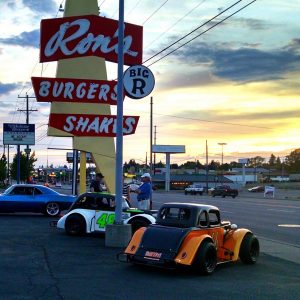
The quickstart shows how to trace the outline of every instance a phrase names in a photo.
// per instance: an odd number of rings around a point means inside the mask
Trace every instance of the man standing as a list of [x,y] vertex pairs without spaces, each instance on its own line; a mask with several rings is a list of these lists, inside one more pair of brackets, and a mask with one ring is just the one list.
[[149,173],[144,173],[141,177],[142,182],[143,182],[141,186],[134,192],[137,193],[138,208],[144,210],[149,210],[150,208],[150,196],[152,191],[151,182],[151,177]]
[[103,177],[102,173],[97,173],[96,175],[96,179],[91,182],[90,189],[91,192],[102,192],[103,190],[102,186],[100,185],[103,184],[104,184],[104,175]]

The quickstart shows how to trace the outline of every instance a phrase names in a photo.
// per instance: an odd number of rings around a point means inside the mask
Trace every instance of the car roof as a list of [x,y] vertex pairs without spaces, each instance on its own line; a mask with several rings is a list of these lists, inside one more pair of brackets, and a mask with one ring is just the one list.
[[216,210],[220,210],[215,206],[203,204],[193,203],[189,203],[173,202],[163,203],[163,207],[173,207],[184,208],[188,208],[195,209],[195,208],[203,210],[212,210],[210,209]]

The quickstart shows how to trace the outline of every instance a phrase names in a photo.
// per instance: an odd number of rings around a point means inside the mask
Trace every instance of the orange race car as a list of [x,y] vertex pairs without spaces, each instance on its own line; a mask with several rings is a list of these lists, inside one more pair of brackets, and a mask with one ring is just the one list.
[[219,209],[215,206],[189,203],[165,203],[159,210],[156,223],[147,227],[143,227],[136,231],[124,252],[118,256],[119,260],[124,260],[137,264],[174,268],[180,266],[189,266],[201,274],[211,274],[214,270],[217,264],[236,261],[239,259],[246,264],[252,264],[256,263],[259,253],[259,241],[250,230],[242,228],[238,229],[236,225],[232,224],[228,221],[221,221]]

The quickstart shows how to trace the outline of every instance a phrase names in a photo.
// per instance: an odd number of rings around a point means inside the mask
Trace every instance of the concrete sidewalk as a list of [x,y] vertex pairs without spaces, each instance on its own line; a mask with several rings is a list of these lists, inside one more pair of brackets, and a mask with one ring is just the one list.
[[260,251],[268,255],[272,256],[292,262],[299,264],[300,264],[300,247],[293,245],[281,243],[277,241],[275,241],[258,236],[258,237],[260,244]]

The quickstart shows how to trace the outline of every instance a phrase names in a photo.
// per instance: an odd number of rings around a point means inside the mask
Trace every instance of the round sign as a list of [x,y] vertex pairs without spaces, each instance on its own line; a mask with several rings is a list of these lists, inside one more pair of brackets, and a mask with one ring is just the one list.
[[142,65],[136,65],[129,68],[124,72],[123,81],[124,88],[126,92],[127,95],[131,98],[135,99],[139,99],[148,96],[152,91],[154,87],[155,83],[154,75],[153,74],[150,69]]

